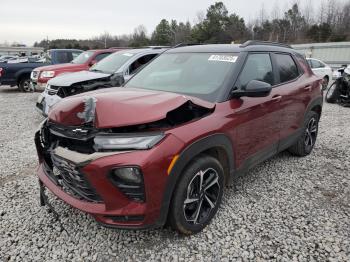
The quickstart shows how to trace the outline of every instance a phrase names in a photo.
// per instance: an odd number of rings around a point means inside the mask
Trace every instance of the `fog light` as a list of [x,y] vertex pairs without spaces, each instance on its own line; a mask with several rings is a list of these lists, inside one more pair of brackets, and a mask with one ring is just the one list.
[[145,200],[143,177],[141,170],[137,167],[122,167],[111,170],[109,177],[112,183],[123,193],[129,198],[135,201],[144,202]]
[[134,167],[129,167],[125,168],[121,168],[115,169],[113,170],[111,175],[115,179],[129,183],[132,183],[139,184],[142,182],[142,178],[141,173],[139,169]]

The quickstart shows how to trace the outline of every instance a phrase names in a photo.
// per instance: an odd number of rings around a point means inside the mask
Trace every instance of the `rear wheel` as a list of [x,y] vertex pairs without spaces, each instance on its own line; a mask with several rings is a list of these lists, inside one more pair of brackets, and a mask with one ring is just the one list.
[[18,86],[20,91],[25,92],[30,92],[34,91],[32,87],[30,82],[30,78],[29,78],[26,77],[21,79]]
[[336,102],[338,99],[340,95],[339,87],[338,86],[336,82],[332,84],[328,90],[326,94],[326,101],[329,103],[336,103]]
[[297,156],[305,156],[311,153],[312,149],[313,149],[316,142],[318,132],[319,114],[313,111],[310,111],[307,115],[305,120],[303,129],[302,134],[295,144],[287,150],[291,153]]
[[170,209],[169,218],[172,228],[183,234],[189,235],[199,232],[208,225],[216,213],[221,202],[223,193],[224,179],[224,172],[222,167],[218,160],[210,156],[202,155],[193,160],[185,170],[182,175],[175,189]]

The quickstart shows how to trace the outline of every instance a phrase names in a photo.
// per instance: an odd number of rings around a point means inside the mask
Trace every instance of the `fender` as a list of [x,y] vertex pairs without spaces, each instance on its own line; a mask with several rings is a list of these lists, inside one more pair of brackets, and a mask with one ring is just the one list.
[[224,134],[214,134],[200,139],[185,148],[181,153],[170,173],[166,184],[161,207],[159,217],[156,223],[159,227],[164,225],[166,221],[168,213],[173,192],[178,181],[184,169],[187,165],[194,157],[207,150],[216,147],[220,147],[225,150],[227,154],[229,162],[230,178],[232,179],[234,171],[234,155],[232,145],[232,141]]
[[306,116],[309,112],[310,112],[312,108],[316,106],[320,106],[321,107],[321,111],[322,113],[323,100],[323,96],[319,96],[321,97],[318,97],[312,100],[307,107],[304,115],[304,120]]
[[16,82],[18,83],[18,82],[21,77],[22,76],[28,74],[30,76],[31,73],[33,69],[31,68],[24,68],[15,73],[15,76],[14,74]]

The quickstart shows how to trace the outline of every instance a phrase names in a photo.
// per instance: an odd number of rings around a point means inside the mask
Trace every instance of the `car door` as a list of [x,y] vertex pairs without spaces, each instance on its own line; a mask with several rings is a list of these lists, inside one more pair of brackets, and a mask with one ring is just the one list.
[[[279,123],[281,119],[280,101],[281,97],[278,88],[273,88],[270,94],[266,97],[241,97],[239,100],[240,106],[234,108],[234,115],[236,119],[232,124],[235,126],[231,127],[235,130],[233,140],[234,141],[236,164],[239,169],[244,169],[264,160],[276,153],[279,139],[280,125]],[[274,86],[275,84],[275,75],[273,69],[271,58],[269,53],[249,53],[242,70],[235,84],[235,88],[244,89],[250,80],[258,80],[266,82]],[[230,103],[237,104],[235,99]]]
[[292,55],[288,53],[273,53],[273,62],[277,72],[276,71],[277,87],[281,96],[280,108],[283,110],[280,125],[280,136],[279,151],[284,149],[291,145],[299,134],[300,129],[303,123],[304,115],[311,98],[312,89],[316,87],[313,86],[313,81],[308,74],[306,74],[298,64],[298,60]]

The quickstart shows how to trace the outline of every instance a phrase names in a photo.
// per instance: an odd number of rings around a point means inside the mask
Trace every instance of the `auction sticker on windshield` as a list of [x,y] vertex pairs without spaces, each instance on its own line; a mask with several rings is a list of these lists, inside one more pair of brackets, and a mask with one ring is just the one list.
[[209,61],[215,61],[226,62],[235,63],[238,57],[237,56],[223,55],[211,55],[208,60]]

